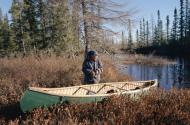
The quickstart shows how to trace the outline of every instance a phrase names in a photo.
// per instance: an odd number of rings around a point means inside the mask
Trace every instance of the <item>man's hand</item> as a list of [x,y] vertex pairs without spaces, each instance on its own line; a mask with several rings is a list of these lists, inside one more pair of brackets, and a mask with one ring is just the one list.
[[97,69],[95,73],[97,74],[95,75],[100,74],[102,73],[102,69]]
[[90,74],[93,78],[96,74],[94,71],[91,71]]

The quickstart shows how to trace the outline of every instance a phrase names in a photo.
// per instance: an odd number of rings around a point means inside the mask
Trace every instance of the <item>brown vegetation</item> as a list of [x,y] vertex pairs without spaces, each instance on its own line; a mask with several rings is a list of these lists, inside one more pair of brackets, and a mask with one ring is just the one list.
[[172,60],[167,59],[162,57],[157,56],[153,56],[152,54],[146,56],[138,54],[135,54],[133,55],[124,56],[123,59],[123,63],[126,64],[140,64],[152,66],[158,66],[170,64],[176,64],[176,62]]
[[[179,125],[185,125],[190,124],[190,96],[189,98],[190,91],[186,90],[178,90],[164,91],[160,90],[151,92],[148,96],[143,96],[138,100],[134,100],[127,97],[113,97],[98,103],[82,104],[79,105],[75,104],[71,105],[63,104],[53,106],[47,109],[37,109],[30,113],[24,114],[20,111],[19,102],[21,96],[28,86],[55,87],[77,85],[81,84],[82,78],[81,66],[83,58],[79,57],[74,58],[56,57],[55,56],[38,58],[30,56],[32,57],[18,58],[0,59],[0,98],[0,124],[4,125],[5,124],[15,125],[24,124],[43,124],[48,125],[61,124],[127,124],[132,125],[147,124],[170,125],[168,124]],[[102,82],[129,80],[129,77],[120,75],[111,62],[109,58],[103,57],[104,70]]]
[[99,103],[95,103],[78,105],[68,105],[64,104],[50,107],[49,109],[35,109],[32,113],[23,115],[23,116],[9,122],[9,123],[20,124],[41,124],[48,125],[61,124],[59,125],[66,124],[101,124],[105,125],[112,124],[120,124],[137,125],[142,124],[147,125],[185,125],[190,124],[190,96],[189,98],[190,91],[186,90],[181,91],[177,90],[165,91],[160,90],[156,91],[152,91],[149,96],[143,96],[138,100],[133,100],[128,97],[113,97],[104,101]]
[[[19,101],[21,97],[24,92],[29,86],[50,87],[58,87],[78,85],[82,84],[83,76],[81,69],[82,67],[83,57],[79,56],[74,58],[60,57],[52,56],[51,57],[45,56],[38,57],[34,56],[27,57],[9,58],[4,58],[0,59],[0,96],[0,125],[3,120],[1,120],[6,118],[11,119],[22,114],[19,109]],[[120,81],[125,80],[129,80],[129,77],[121,75],[115,68],[107,56],[103,57],[104,71],[102,75],[102,82]]]

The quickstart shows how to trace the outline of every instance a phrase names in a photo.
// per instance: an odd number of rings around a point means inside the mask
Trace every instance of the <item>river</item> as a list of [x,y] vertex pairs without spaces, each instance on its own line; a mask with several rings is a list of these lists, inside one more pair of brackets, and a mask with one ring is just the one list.
[[190,88],[190,58],[175,58],[176,64],[169,64],[161,66],[151,66],[138,64],[122,65],[120,66],[123,67],[121,71],[122,73],[127,74],[133,78],[135,80],[145,80],[158,79],[159,83],[159,87],[168,90],[175,87],[176,88],[180,89],[185,88]]

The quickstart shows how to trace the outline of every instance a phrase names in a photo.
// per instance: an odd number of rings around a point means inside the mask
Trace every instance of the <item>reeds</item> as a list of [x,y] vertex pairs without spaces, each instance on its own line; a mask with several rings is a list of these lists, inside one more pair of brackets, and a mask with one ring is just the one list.
[[190,96],[189,98],[190,91],[186,90],[181,91],[179,90],[174,90],[168,91],[158,90],[156,91],[151,91],[148,96],[142,96],[139,100],[135,100],[128,97],[113,97],[104,101],[99,103],[95,103],[75,105],[67,105],[65,104],[53,106],[48,109],[35,109],[32,113],[23,115],[22,117],[16,119],[11,123],[28,124],[42,124],[46,125],[63,124],[101,124],[106,125],[110,124],[137,125],[179,125],[186,125],[190,124]]
[[[69,105],[65,104],[55,105],[46,109],[36,109],[30,113],[24,114],[20,111],[19,105],[19,101],[23,93],[28,86],[52,87],[69,86],[81,84],[83,75],[81,71],[82,59],[81,57],[72,58],[58,57],[43,57],[39,58],[33,57],[0,59],[0,118],[0,124],[21,125],[19,124],[30,125],[52,125],[56,124],[60,125],[67,124],[101,124],[106,125],[110,124],[137,125],[142,124],[147,125],[186,125],[190,124],[190,90],[177,90],[165,91],[163,90],[151,91],[148,96],[143,96],[138,100],[134,100],[127,97],[113,97],[98,103],[83,104],[77,105],[78,104]],[[103,58],[104,70],[102,77],[102,82],[108,81],[118,81],[129,80],[129,76],[122,76],[108,58]]]
[[[50,87],[59,87],[79,85],[83,84],[83,75],[82,70],[83,57],[79,56],[72,58],[64,57],[50,56],[52,57],[42,56],[38,57],[34,56],[27,57],[21,57],[13,58],[15,57],[7,58],[0,58],[0,89],[0,125],[3,120],[1,119],[8,119],[8,120],[17,118],[21,114],[19,107],[19,101],[24,92],[29,86]],[[129,80],[130,77],[121,75],[109,59],[109,57],[104,57],[103,59],[104,71],[101,82],[121,81],[125,80]]]
[[162,57],[156,56],[151,55],[151,54],[146,56],[144,55],[135,54],[133,55],[129,55],[124,57],[123,59],[123,63],[126,64],[139,64],[151,66],[160,66],[170,64],[175,64],[177,63],[173,60],[167,59]]

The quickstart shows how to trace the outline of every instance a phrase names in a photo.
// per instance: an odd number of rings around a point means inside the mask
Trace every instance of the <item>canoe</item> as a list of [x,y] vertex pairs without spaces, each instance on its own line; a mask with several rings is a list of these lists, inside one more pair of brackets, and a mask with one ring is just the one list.
[[151,88],[155,88],[159,85],[158,84],[157,80],[152,80],[148,81],[141,81],[123,82],[103,83],[87,85],[75,86],[71,87],[53,88],[47,88],[29,87],[25,92],[23,96],[20,101],[20,106],[23,112],[29,112],[36,108],[43,107],[48,107],[55,104],[64,103],[70,103],[68,104],[78,103],[76,104],[85,103],[98,102],[108,97],[116,95],[128,95],[132,97],[132,98],[136,98],[143,93],[147,93]]

